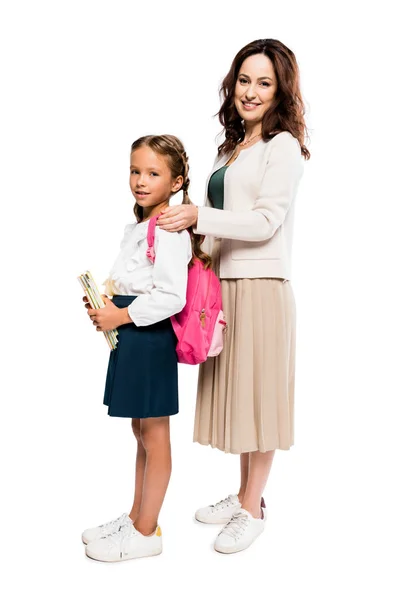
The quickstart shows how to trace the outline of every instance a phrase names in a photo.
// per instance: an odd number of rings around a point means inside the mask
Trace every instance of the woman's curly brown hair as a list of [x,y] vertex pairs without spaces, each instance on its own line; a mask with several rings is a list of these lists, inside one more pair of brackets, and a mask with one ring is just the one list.
[[299,141],[302,155],[308,160],[311,154],[303,142],[308,135],[304,117],[305,109],[300,89],[299,69],[294,53],[280,41],[273,39],[260,39],[249,43],[238,52],[233,61],[230,70],[224,79],[220,88],[220,95],[223,102],[218,113],[219,119],[225,130],[225,139],[218,149],[219,155],[233,151],[237,144],[244,139],[245,132],[242,120],[234,105],[234,95],[238,74],[245,59],[252,55],[263,54],[271,60],[277,80],[277,91],[271,105],[263,116],[262,125],[262,137],[264,141],[270,140],[279,132],[288,131]]
[[[172,178],[175,179],[181,175],[183,178],[183,183],[180,189],[183,191],[183,199],[182,204],[192,204],[188,194],[188,190],[190,182],[188,157],[181,141],[176,136],[170,135],[148,135],[138,139],[131,145],[131,153],[140,147],[147,146],[157,154],[161,155],[166,157],[171,171]],[[188,230],[191,238],[193,258],[189,266],[193,266],[194,257],[198,258],[203,264],[206,269],[211,266],[211,257],[200,249],[205,237],[194,233],[191,226]],[[144,216],[143,209],[139,204],[135,203],[134,209],[134,213],[138,222],[142,221]]]

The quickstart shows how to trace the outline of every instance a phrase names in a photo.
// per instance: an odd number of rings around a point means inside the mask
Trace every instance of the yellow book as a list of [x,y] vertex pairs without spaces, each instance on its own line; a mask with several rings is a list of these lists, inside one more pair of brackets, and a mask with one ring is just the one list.
[[[88,299],[90,306],[95,309],[103,308],[105,305],[97,286],[89,270],[77,277]],[[117,338],[118,332],[117,328],[113,330],[103,332],[107,342],[111,350],[115,349],[119,340]]]

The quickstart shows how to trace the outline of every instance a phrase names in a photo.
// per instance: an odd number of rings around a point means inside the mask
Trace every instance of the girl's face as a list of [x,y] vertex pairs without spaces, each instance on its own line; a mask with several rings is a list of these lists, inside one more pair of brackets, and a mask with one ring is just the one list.
[[268,57],[263,54],[256,54],[250,56],[244,60],[240,68],[235,87],[234,100],[235,106],[241,118],[247,122],[254,124],[261,121],[265,113],[270,106],[277,90],[277,81],[272,62]]
[[130,187],[137,203],[144,208],[144,214],[146,218],[152,213],[151,207],[162,205],[162,207],[168,206],[171,194],[179,190],[183,182],[183,176],[173,179],[166,157],[156,153],[147,146],[143,146],[131,152],[130,163]]

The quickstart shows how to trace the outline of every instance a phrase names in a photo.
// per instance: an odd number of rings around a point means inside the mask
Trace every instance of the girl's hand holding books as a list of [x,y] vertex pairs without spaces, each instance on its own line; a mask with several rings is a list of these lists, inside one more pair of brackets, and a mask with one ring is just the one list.
[[[115,329],[124,324],[133,323],[129,315],[127,308],[120,309],[106,296],[102,294],[102,298],[105,304],[105,307],[98,309],[92,309],[88,303],[84,306],[88,308],[87,312],[93,323],[96,327],[96,330],[102,332]],[[86,296],[83,300],[87,300]]]
[[[77,277],[81,286],[86,293],[82,300],[86,303],[84,308],[98,310],[106,307],[105,299],[109,300],[107,296],[101,295],[93,278],[89,270]],[[111,330],[103,330],[104,337],[105,337],[110,350],[114,350],[117,346],[118,340],[118,329],[113,329]]]

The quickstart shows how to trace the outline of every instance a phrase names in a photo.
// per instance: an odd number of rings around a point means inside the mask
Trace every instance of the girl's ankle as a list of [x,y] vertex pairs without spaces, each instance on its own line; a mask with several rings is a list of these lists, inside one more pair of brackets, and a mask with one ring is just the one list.
[[134,523],[138,516],[138,513],[136,512],[131,512],[129,515],[129,517],[133,523]]
[[145,536],[148,536],[154,534],[157,528],[157,522],[154,526],[153,524],[141,523],[140,521],[138,518],[134,524],[136,530],[140,533]]

